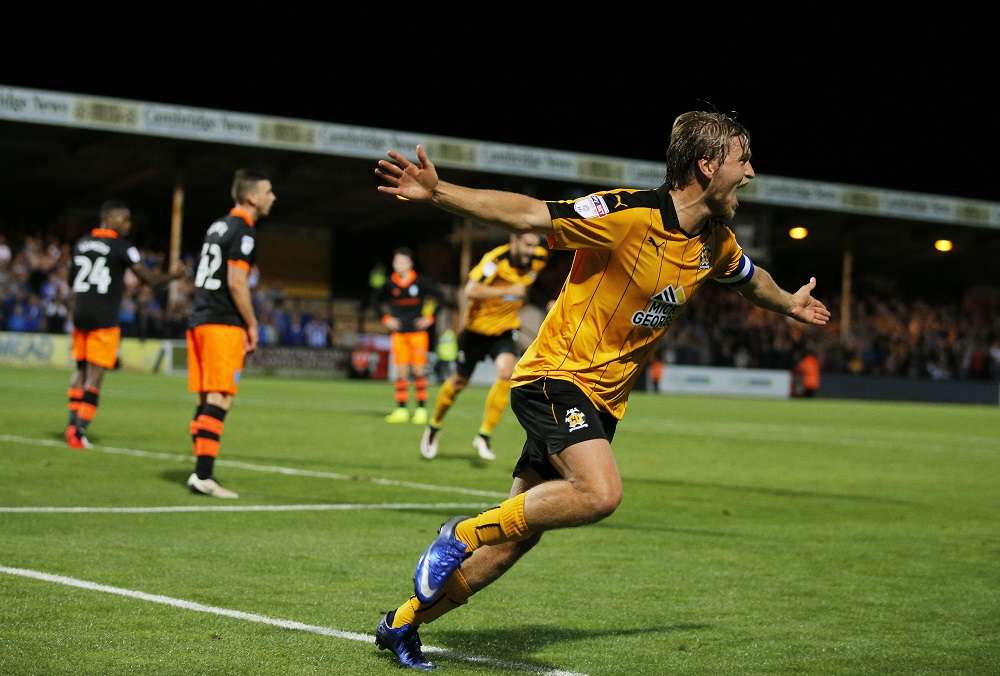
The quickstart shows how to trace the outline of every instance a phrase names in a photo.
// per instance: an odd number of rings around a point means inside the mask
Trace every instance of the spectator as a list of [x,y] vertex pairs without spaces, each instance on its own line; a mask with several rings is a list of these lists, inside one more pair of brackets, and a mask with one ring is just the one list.
[[22,306],[19,304],[14,306],[7,321],[6,329],[9,331],[18,332],[24,332],[28,331],[28,322],[23,310]]
[[325,348],[329,346],[330,334],[331,332],[329,323],[322,319],[315,317],[306,323],[303,329],[306,344],[311,348]]

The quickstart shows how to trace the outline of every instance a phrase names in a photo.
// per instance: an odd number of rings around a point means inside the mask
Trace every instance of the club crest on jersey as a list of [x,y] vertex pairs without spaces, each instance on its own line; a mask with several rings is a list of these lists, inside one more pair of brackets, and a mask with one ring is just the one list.
[[577,408],[574,407],[567,410],[565,420],[569,428],[569,432],[573,432],[585,428],[589,426],[586,420],[585,414]]
[[633,325],[657,329],[665,328],[671,323],[681,307],[686,301],[686,294],[682,286],[676,287],[669,285],[653,295],[645,308],[634,313],[631,319]]
[[248,236],[244,235],[241,240],[241,251],[244,255],[248,256],[253,251],[254,245],[254,241],[253,237]]
[[418,286],[415,284],[410,286],[408,292],[411,297],[415,297],[419,294],[419,290]]
[[707,243],[702,248],[698,270],[707,270],[711,268],[711,264],[712,252],[711,248]]
[[576,200],[573,205],[574,210],[583,218],[597,218],[605,216],[610,212],[609,208],[603,197],[599,195],[592,195]]

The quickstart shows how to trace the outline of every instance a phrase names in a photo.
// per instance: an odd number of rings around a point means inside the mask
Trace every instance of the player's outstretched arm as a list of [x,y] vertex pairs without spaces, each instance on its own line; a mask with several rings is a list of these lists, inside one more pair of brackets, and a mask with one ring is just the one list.
[[187,274],[187,267],[180,263],[176,263],[170,271],[165,273],[151,270],[140,264],[132,265],[131,269],[142,282],[150,286],[157,286],[178,279],[185,277]]
[[522,194],[490,190],[472,189],[441,181],[424,148],[418,144],[416,151],[418,160],[415,164],[393,149],[388,154],[391,161],[380,160],[374,173],[386,184],[378,187],[381,192],[412,201],[429,203],[452,213],[497,225],[515,233],[533,232],[544,234],[552,229],[548,208],[543,201]]
[[753,278],[739,291],[743,296],[760,307],[788,316],[803,323],[814,325],[826,325],[830,319],[831,314],[824,304],[810,295],[816,284],[814,276],[794,294],[781,289],[766,270],[757,266]]
[[463,291],[466,297],[471,300],[477,300],[508,297],[513,298],[524,298],[528,292],[524,285],[499,286],[495,287],[470,280],[467,281]]

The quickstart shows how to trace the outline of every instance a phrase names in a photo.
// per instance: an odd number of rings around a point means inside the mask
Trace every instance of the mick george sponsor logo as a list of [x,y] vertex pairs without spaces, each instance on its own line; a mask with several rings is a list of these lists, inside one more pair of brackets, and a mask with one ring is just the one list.
[[686,295],[682,286],[676,287],[669,285],[650,298],[649,302],[645,308],[634,313],[631,319],[633,325],[657,329],[665,328],[671,323],[681,307],[686,301]]

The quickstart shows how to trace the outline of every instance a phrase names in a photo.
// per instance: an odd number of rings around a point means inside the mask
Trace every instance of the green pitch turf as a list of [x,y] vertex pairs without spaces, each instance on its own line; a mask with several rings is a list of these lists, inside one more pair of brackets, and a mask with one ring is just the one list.
[[[1000,673],[1000,409],[984,407],[688,398],[636,394],[614,444],[626,488],[619,512],[599,525],[551,533],[505,577],[460,609],[421,630],[425,644],[449,650],[434,657],[442,674],[565,672],[596,674]],[[383,423],[393,399],[389,384],[247,378],[228,418],[217,475],[242,498],[226,502],[190,496],[182,484],[193,466],[187,429],[194,405],[180,378],[117,373],[107,376],[91,437],[97,448],[75,453],[61,445],[68,372],[2,369],[0,384],[0,507],[133,507],[358,504],[383,506],[369,510],[249,512],[42,513],[0,511],[0,565],[359,634],[372,634],[380,612],[396,607],[411,591],[412,565],[445,517],[476,509],[440,506],[445,503],[494,504],[506,490],[523,437],[509,411],[494,437],[498,460],[487,465],[474,461],[470,441],[477,430],[485,389],[465,391],[446,421],[439,458],[429,463],[418,456],[419,426]],[[0,573],[0,674],[400,674],[393,662],[370,643],[312,634]]]

